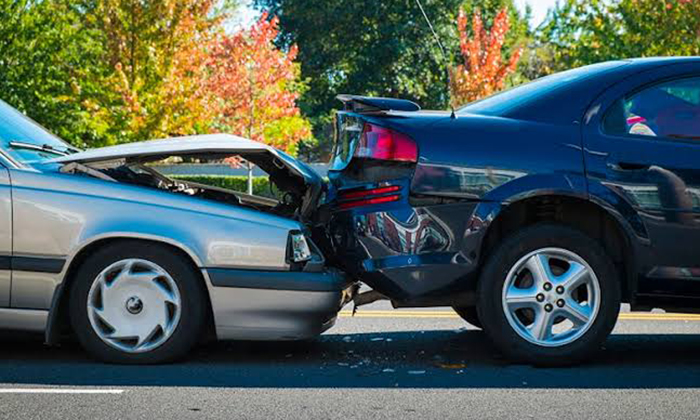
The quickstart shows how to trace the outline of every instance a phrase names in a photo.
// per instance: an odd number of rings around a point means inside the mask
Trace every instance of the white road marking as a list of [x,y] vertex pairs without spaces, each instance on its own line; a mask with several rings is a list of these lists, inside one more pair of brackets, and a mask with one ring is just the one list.
[[0,394],[121,394],[125,391],[121,389],[85,389],[63,388],[0,388]]

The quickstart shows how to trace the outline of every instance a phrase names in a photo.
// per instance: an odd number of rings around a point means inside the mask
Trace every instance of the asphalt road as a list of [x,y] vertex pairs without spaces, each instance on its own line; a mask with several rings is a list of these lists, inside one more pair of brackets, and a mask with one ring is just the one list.
[[39,338],[6,334],[0,335],[0,418],[5,419],[299,419],[439,419],[540,418],[544,419],[633,418],[700,419],[700,316],[641,315],[625,313],[603,351],[590,363],[576,368],[542,369],[510,364],[497,355],[480,331],[468,327],[449,310],[391,311],[384,303],[361,309],[357,317],[342,316],[334,328],[315,341],[300,343],[219,343],[200,348],[187,360],[174,365],[137,367],[104,365],[91,361],[76,344],[54,349],[44,347]]

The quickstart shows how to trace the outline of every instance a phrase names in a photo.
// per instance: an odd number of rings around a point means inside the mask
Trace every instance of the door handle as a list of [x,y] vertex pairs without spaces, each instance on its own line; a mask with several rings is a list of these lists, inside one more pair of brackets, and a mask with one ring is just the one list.
[[617,165],[619,169],[628,171],[639,170],[646,170],[650,168],[652,166],[649,164],[640,163],[624,162],[618,162]]
[[611,169],[619,171],[639,171],[646,170],[650,169],[651,165],[650,164],[630,162],[616,162],[614,163],[609,163],[608,165]]

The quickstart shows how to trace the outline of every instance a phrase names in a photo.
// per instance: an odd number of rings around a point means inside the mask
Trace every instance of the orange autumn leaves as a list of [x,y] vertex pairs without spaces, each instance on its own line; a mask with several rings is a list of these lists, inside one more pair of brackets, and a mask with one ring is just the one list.
[[209,45],[213,42],[222,17],[211,17],[210,13],[216,0],[162,0],[150,2],[123,2],[119,0],[104,0],[97,3],[95,16],[99,16],[98,24],[105,37],[105,58],[114,72],[106,78],[109,96],[117,95],[105,106],[109,111],[108,117],[111,127],[120,127],[121,133],[115,136],[118,141],[130,141],[161,137],[198,133],[206,130],[216,111],[212,106],[211,96],[204,83],[209,74],[207,67]]
[[504,88],[507,77],[515,71],[522,52],[521,48],[516,49],[507,61],[503,55],[503,49],[510,26],[507,8],[504,8],[497,14],[489,31],[485,27],[480,13],[477,9],[472,18],[472,34],[470,38],[468,31],[468,19],[464,11],[460,11],[458,19],[458,27],[460,38],[460,47],[463,63],[450,69],[450,92],[453,105],[458,106],[486,97]]
[[[105,143],[125,142],[173,136],[218,132],[227,132],[265,143],[294,154],[299,143],[312,137],[310,124],[295,104],[306,87],[301,78],[296,45],[282,51],[273,44],[278,34],[278,19],[263,15],[252,28],[229,33],[224,31],[227,14],[217,12],[218,0],[155,0],[147,2],[114,0],[101,0],[87,18],[94,19],[93,28],[104,34],[106,72],[94,76],[99,81],[101,96],[91,98],[89,110],[105,128]],[[458,22],[462,63],[450,69],[450,91],[453,104],[459,105],[481,98],[502,89],[509,75],[514,71],[520,56],[519,48],[506,60],[502,52],[509,29],[508,13],[504,8],[495,18],[490,29],[486,29],[479,12],[474,14],[470,29],[468,16],[461,11]]]
[[293,153],[297,144],[302,140],[311,136],[311,126],[302,116],[295,103],[300,94],[299,67],[295,61],[298,49],[294,45],[286,52],[274,47],[273,42],[278,32],[278,21],[276,17],[269,20],[264,14],[257,23],[249,31],[221,37],[214,46],[210,58],[211,75],[207,83],[217,102],[218,115],[215,120],[216,125],[225,130],[275,147]]
[[107,57],[113,72],[106,80],[113,95],[110,101],[108,120],[111,126],[122,128],[121,142],[173,136],[218,132],[227,132],[260,141],[293,153],[298,142],[311,136],[310,124],[301,115],[295,103],[303,86],[299,81],[299,68],[296,62],[296,46],[284,52],[272,44],[278,33],[278,21],[263,15],[252,28],[231,33],[223,32],[225,15],[216,13],[217,0],[160,0],[146,3],[132,2],[127,6],[118,0],[100,1],[99,24],[106,35]]

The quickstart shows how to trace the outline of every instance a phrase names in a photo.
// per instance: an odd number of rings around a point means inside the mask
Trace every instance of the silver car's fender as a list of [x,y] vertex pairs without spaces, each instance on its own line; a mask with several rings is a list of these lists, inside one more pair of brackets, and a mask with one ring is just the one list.
[[12,290],[12,307],[54,311],[60,302],[59,285],[64,285],[76,259],[93,246],[109,239],[130,238],[147,240],[166,244],[182,250],[198,268],[225,268],[282,271],[290,270],[286,258],[286,247],[289,231],[303,228],[298,222],[244,208],[149,188],[106,181],[78,175],[16,169],[11,171],[13,212],[13,258],[32,263],[13,273]]

